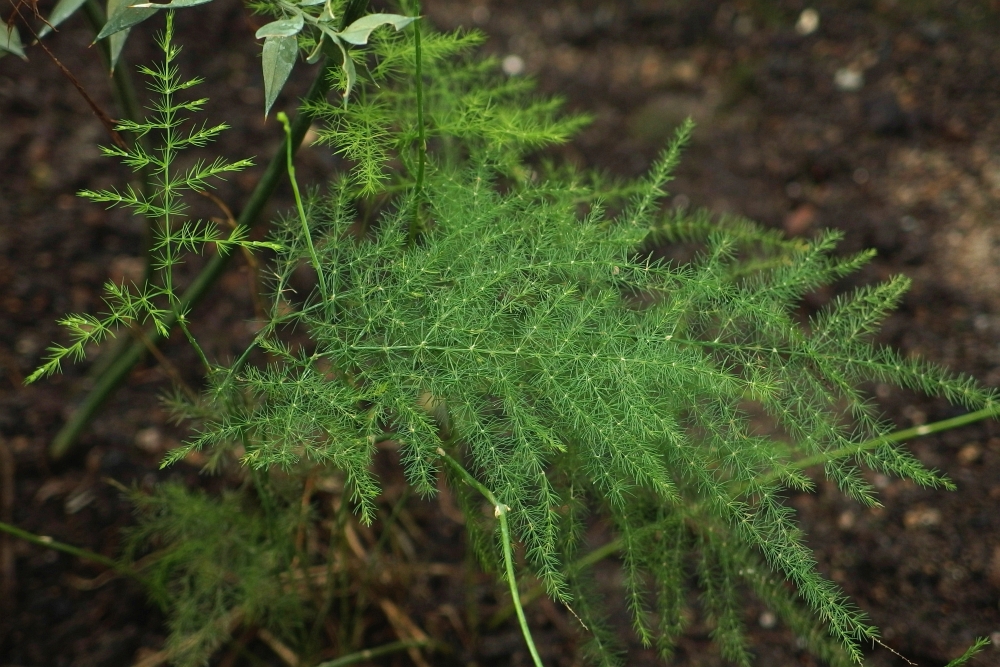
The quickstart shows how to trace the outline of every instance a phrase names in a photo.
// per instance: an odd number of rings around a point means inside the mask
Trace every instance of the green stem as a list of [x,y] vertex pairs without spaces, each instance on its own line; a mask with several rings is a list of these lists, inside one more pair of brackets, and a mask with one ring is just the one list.
[[0,522],[0,531],[7,533],[36,545],[62,552],[105,566],[121,574],[143,582],[142,576],[133,569],[114,560],[91,551],[60,542],[48,537],[36,535],[4,522]]
[[[143,355],[145,348],[141,342],[134,341],[129,345],[120,349],[103,372],[97,377],[95,386],[56,436],[49,448],[49,454],[54,459],[62,458],[73,446],[81,433]],[[237,220],[238,225],[249,227],[254,225],[280,181],[285,176],[286,144],[290,144],[293,151],[298,149],[312,121],[312,115],[303,110],[291,124],[291,139],[286,138],[279,150],[275,153]],[[223,272],[234,253],[214,255],[184,293],[179,302],[180,312],[188,312],[200,301]],[[331,69],[324,63],[304,100],[304,105],[310,105],[325,97],[330,88]],[[172,327],[177,321],[176,311],[166,319],[167,326]],[[162,337],[154,330],[149,336],[154,343]]]
[[277,120],[282,123],[286,137],[286,168],[293,191],[297,210],[302,227],[303,234],[309,251],[311,260],[318,276],[320,292],[324,302],[328,301],[330,296],[326,287],[324,273],[312,241],[309,226],[302,201],[296,178],[293,157],[290,123],[286,114],[282,111],[277,113]]
[[414,204],[413,217],[410,224],[408,238],[408,243],[412,245],[421,230],[421,206],[425,176],[426,158],[426,132],[425,128],[422,73],[422,61],[421,32],[419,24],[414,23],[415,77],[416,104],[418,140],[417,171],[414,187]]
[[213,368],[202,348],[190,330],[187,325],[186,317],[182,316],[177,318],[177,322],[179,327],[182,331],[189,343],[195,351],[207,373],[211,375]]
[[409,641],[399,641],[387,644],[371,649],[366,649],[329,661],[316,665],[316,667],[342,667],[360,662],[367,661],[380,656],[413,648],[425,647],[433,643],[428,640],[413,640]]
[[[609,556],[620,551],[623,545],[623,540],[619,537],[596,549],[568,565],[566,569],[568,574],[573,574],[589,567]],[[515,605],[511,603],[496,612],[488,621],[487,626],[492,629],[497,627],[515,612]],[[520,596],[520,605],[526,606],[542,596],[546,590],[544,584],[538,584]]]
[[437,452],[467,484],[481,493],[494,507],[494,513],[500,524],[506,575],[511,593],[513,603],[525,641],[533,660],[535,667],[544,667],[535,645],[522,607],[520,594],[518,590],[511,545],[511,538],[507,516],[510,509],[507,505],[500,503],[489,489],[477,480],[457,461],[448,455],[442,448],[438,448]]
[[[896,431],[887,435],[871,439],[864,442],[813,455],[790,463],[788,467],[801,470],[830,461],[846,458],[875,448],[883,444],[900,442],[964,426],[993,417],[1000,416],[1000,406],[993,406],[956,417]],[[781,477],[782,471],[774,471],[762,477],[760,483],[765,484]]]

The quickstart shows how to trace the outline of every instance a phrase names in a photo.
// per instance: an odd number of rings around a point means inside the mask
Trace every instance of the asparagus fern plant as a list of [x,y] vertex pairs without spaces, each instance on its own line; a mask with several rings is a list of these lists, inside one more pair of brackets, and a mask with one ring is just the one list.
[[[179,79],[168,12],[161,69],[143,69],[159,98],[150,121],[121,127],[137,136],[159,132],[160,151],[105,149],[134,168],[152,168],[157,194],[148,199],[131,190],[80,193],[92,200],[131,208],[158,221],[157,280],[141,287],[108,286],[108,314],[65,318],[71,345],[54,347],[33,381],[124,325],[166,328],[171,312],[206,365],[206,391],[170,401],[196,432],[166,457],[165,466],[203,449],[220,465],[234,454],[247,472],[242,483],[218,499],[172,487],[136,499],[141,515],[130,542],[134,551],[152,543],[163,549],[148,570],[154,596],[171,612],[171,657],[180,665],[204,664],[235,623],[254,623],[315,654],[319,623],[331,613],[333,552],[326,553],[330,576],[319,595],[303,594],[295,583],[312,581],[295,527],[316,519],[296,506],[308,469],[341,470],[357,521],[372,523],[381,486],[371,464],[377,442],[398,447],[409,485],[427,497],[445,475],[467,511],[467,530],[484,567],[507,579],[535,664],[541,663],[520,604],[511,544],[523,545],[526,567],[580,622],[593,660],[618,665],[622,658],[582,569],[573,566],[589,516],[599,514],[614,527],[634,631],[666,658],[685,627],[683,609],[689,588],[699,589],[723,657],[739,665],[753,662],[740,613],[747,591],[767,605],[830,664],[856,664],[878,632],[836,585],[822,577],[783,496],[815,485],[807,471],[818,465],[845,494],[868,506],[880,502],[862,471],[897,475],[927,487],[952,486],[901,447],[864,388],[873,382],[898,384],[975,410],[995,408],[997,396],[973,381],[872,343],[873,334],[908,286],[902,277],[840,297],[808,322],[796,315],[803,295],[861,268],[873,255],[836,256],[837,232],[792,242],[748,222],[661,209],[660,201],[693,126],[686,122],[642,180],[609,186],[584,174],[527,167],[529,151],[566,140],[587,119],[559,114],[557,102],[536,99],[525,79],[499,79],[495,62],[473,58],[478,33],[436,34],[411,16],[372,14],[337,32],[330,27],[340,4],[279,1],[256,7],[277,18],[262,30],[269,108],[300,49],[310,56],[334,45],[340,50],[343,99],[315,102],[308,111],[325,123],[318,136],[354,165],[323,188],[299,193],[290,147],[286,159],[298,206],[274,224],[270,241],[251,242],[239,228],[225,236],[210,224],[185,221],[181,196],[249,163],[214,160],[179,173],[172,165],[179,149],[206,145],[224,125],[181,131],[182,113],[199,111],[202,101],[180,101],[177,94],[198,82]],[[172,272],[184,254],[212,242],[220,253],[235,247],[271,251],[270,317],[250,348],[229,367],[207,358],[186,326]],[[685,264],[654,259],[655,244],[697,243],[701,254]],[[308,294],[292,289],[292,276],[306,265],[316,277]],[[476,511],[478,493],[496,508],[493,520]],[[290,344],[289,329],[308,332],[308,343]],[[750,415],[770,421],[769,435],[756,431]],[[133,25],[119,15],[117,30]]]

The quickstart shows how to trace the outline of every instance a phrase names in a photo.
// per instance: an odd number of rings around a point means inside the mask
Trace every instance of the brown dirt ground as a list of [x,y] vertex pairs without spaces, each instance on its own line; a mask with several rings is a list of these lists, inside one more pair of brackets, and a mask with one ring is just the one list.
[[[799,0],[518,2],[433,0],[425,10],[438,27],[476,26],[489,33],[488,52],[519,58],[544,91],[564,95],[570,108],[595,113],[596,121],[560,155],[620,175],[640,174],[680,120],[692,115],[699,126],[673,187],[672,204],[740,214],[800,236],[826,226],[845,231],[844,253],[874,246],[880,255],[860,276],[808,298],[806,313],[842,290],[904,272],[914,286],[881,335],[881,341],[975,376],[987,385],[1000,385],[1000,76],[1000,5],[995,1],[826,0],[812,4],[821,14],[818,31],[803,37],[793,27],[805,4]],[[66,312],[97,310],[102,282],[141,271],[141,226],[128,216],[84,203],[73,192],[125,182],[127,174],[96,150],[106,137],[83,101],[36,47],[28,65],[8,56],[0,65],[0,432],[16,463],[14,524],[114,557],[132,511],[103,477],[148,487],[169,478],[201,483],[194,465],[158,471],[157,460],[185,434],[167,423],[156,396],[168,386],[164,373],[149,361],[136,370],[84,437],[78,454],[56,465],[46,460],[44,447],[87,385],[86,367],[68,367],[65,375],[24,388],[21,381],[58,333],[54,321]],[[885,642],[922,666],[943,665],[979,636],[1000,636],[1000,426],[984,423],[912,443],[914,454],[958,483],[958,492],[929,491],[876,476],[886,507],[867,511],[821,483],[818,493],[791,497],[824,572],[841,584],[883,630]],[[127,665],[159,649],[164,636],[163,618],[131,583],[95,581],[102,571],[69,557],[14,541],[16,593],[0,611],[0,665]],[[460,528],[444,503],[416,503],[403,520],[416,550],[411,569],[389,574],[396,602],[432,634],[452,641],[467,664],[528,664],[515,625],[488,632],[456,617],[468,599],[485,619],[503,598],[493,582],[464,568]],[[209,118],[234,124],[218,146],[225,156],[270,155],[280,137],[273,123],[264,125],[253,23],[236,3],[223,1],[178,13],[183,69],[208,79]],[[222,357],[250,340],[247,271],[238,262],[194,317],[212,353]],[[78,17],[47,42],[103,106],[114,107],[87,29]],[[749,608],[746,617],[760,665],[816,665],[761,608]],[[536,604],[530,612],[548,664],[575,665],[573,628],[552,605]],[[874,388],[890,417],[903,427],[958,414],[946,405],[883,387]],[[673,665],[721,664],[696,616]],[[308,148],[299,159],[300,178],[319,181],[339,164],[318,148]],[[146,25],[137,28],[125,52],[130,64],[154,60]],[[247,645],[257,662],[223,650],[218,664],[280,664],[256,639]],[[245,200],[260,169],[237,178],[218,194],[232,204]],[[309,72],[300,66],[278,107],[303,94]],[[878,667],[905,664],[886,649],[874,648],[867,662]],[[184,370],[195,365],[183,346],[171,340],[165,351]],[[845,92],[835,84],[841,69],[862,76],[860,89]],[[373,613],[368,639],[391,641],[393,632]],[[610,562],[597,571],[613,596],[615,570]],[[1000,663],[1000,652],[989,648],[977,665]],[[287,208],[289,195],[281,190],[271,209]],[[650,662],[634,645],[633,663]],[[401,655],[383,664],[410,664]],[[389,499],[401,490],[389,483]]]

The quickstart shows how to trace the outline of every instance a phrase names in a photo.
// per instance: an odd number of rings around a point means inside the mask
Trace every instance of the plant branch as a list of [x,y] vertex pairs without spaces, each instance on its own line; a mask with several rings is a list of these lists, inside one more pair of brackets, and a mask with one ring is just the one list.
[[[56,436],[48,449],[52,459],[60,459],[73,447],[79,436],[107,400],[142,357],[145,347],[141,342],[137,342],[121,348],[102,374],[97,378],[95,386]],[[254,225],[286,171],[285,162],[287,137],[271,160],[237,220],[238,224],[249,227]],[[224,271],[232,254],[215,254],[180,298],[179,308],[183,311],[188,311],[198,303]],[[324,61],[317,76],[303,102],[305,106],[322,99],[330,90],[330,68]],[[290,146],[293,152],[298,149],[310,125],[312,115],[302,110],[291,124]],[[167,327],[171,327],[178,321],[176,312],[166,319]],[[154,331],[150,336],[153,343],[161,337]]]
[[5,522],[0,522],[0,530],[14,536],[36,545],[63,552],[107,567],[119,573],[142,582],[144,581],[143,577],[132,568],[117,562],[114,560],[94,552],[57,541],[49,537],[36,535]]
[[414,210],[409,229],[408,243],[412,245],[421,230],[421,205],[425,175],[427,145],[425,128],[422,71],[421,30],[419,24],[414,23],[415,78],[416,106],[418,136],[417,143],[417,171],[414,186]]
[[522,606],[515,573],[511,545],[511,538],[507,516],[510,508],[506,505],[499,502],[491,491],[472,476],[461,464],[446,453],[443,448],[438,447],[437,453],[465,482],[478,491],[494,506],[494,513],[500,524],[506,575],[511,593],[513,603],[525,641],[533,660],[535,667],[544,667],[535,645]]
[[[607,557],[620,551],[624,545],[623,540],[619,537],[594,550],[568,565],[566,569],[567,574],[571,575],[586,569]],[[503,607],[494,614],[487,623],[487,627],[491,629],[496,628],[515,612],[515,604],[511,602]],[[519,599],[522,606],[526,606],[545,594],[546,589],[544,584],[538,584],[521,595]]]
[[[1000,406],[993,406],[956,417],[896,431],[881,437],[871,439],[864,442],[813,455],[790,463],[788,467],[800,470],[828,462],[849,457],[875,448],[883,444],[900,442],[957,428],[1000,415]],[[760,478],[759,483],[766,484],[782,476],[782,471],[774,471]]]
[[287,115],[282,111],[277,114],[278,121],[282,123],[286,137],[286,168],[293,191],[297,211],[312,263],[318,277],[320,291],[323,301],[328,302],[330,295],[326,286],[323,268],[316,253],[297,182],[293,158],[291,129]]

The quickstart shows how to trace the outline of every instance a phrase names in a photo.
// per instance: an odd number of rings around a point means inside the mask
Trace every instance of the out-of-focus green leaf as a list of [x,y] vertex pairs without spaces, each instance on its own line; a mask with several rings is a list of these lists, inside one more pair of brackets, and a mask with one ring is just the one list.
[[27,60],[17,28],[13,25],[0,24],[0,51],[9,52],[19,56],[23,59]]
[[79,9],[86,0],[59,0],[48,19],[47,24],[42,27],[38,34],[39,39],[43,37],[52,31],[52,29],[59,25]]
[[313,6],[322,4],[327,0],[301,0],[298,4],[300,6]]
[[301,14],[298,14],[292,18],[274,21],[263,26],[257,31],[255,37],[258,39],[276,37],[290,37],[299,33],[302,29],[304,25],[304,20]]
[[[96,38],[95,42],[128,29],[158,12],[158,8],[133,8],[128,5],[128,0],[108,0],[107,11],[108,20]],[[117,59],[115,56],[112,60],[112,70]],[[114,44],[112,40],[112,50],[114,50]],[[122,48],[119,44],[118,53]]]
[[182,8],[194,6],[209,2],[212,0],[172,0],[167,3],[144,3],[131,5],[132,8],[153,8],[157,9],[174,8]]
[[265,117],[269,111],[291,72],[294,66],[298,51],[297,39],[293,36],[275,36],[266,38],[263,48],[262,57],[262,62],[265,90]]
[[356,21],[339,33],[340,38],[347,42],[357,45],[366,45],[372,31],[383,25],[393,25],[397,31],[405,27],[414,21],[416,17],[409,17],[396,14],[389,14],[378,13],[365,16]]

